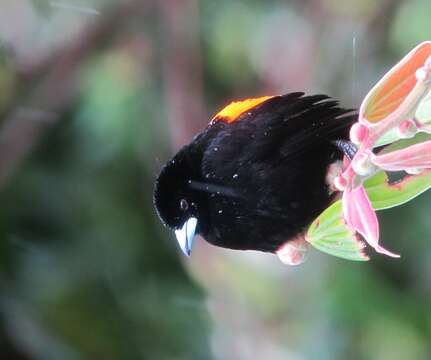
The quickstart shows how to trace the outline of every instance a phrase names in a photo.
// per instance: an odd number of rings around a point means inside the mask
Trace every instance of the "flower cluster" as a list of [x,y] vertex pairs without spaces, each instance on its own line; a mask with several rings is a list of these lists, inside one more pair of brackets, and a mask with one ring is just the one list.
[[342,207],[344,218],[349,228],[362,235],[366,242],[378,252],[393,257],[399,257],[399,255],[387,250],[379,244],[379,225],[375,210],[364,186],[364,181],[382,170],[387,172],[398,171],[403,171],[413,176],[421,176],[425,169],[431,169],[431,140],[414,144],[398,150],[387,153],[383,152],[377,153],[373,151],[376,147],[396,142],[401,139],[412,138],[419,132],[431,133],[431,127],[428,123],[429,118],[422,118],[418,116],[425,99],[430,95],[431,83],[431,42],[424,42],[419,45],[408,54],[380,80],[365,98],[360,108],[358,122],[353,125],[350,132],[350,141],[356,145],[358,149],[352,159],[346,161],[342,174],[334,179],[334,184],[337,189],[343,192],[342,201]]
[[[401,205],[410,200],[431,187],[431,140],[415,135],[419,132],[431,134],[431,42],[425,42],[420,44],[409,53],[382,78],[371,90],[360,106],[358,122],[351,127],[350,136],[351,142],[339,141],[337,145],[345,151],[346,155],[342,170],[333,179],[334,188],[342,192],[341,200],[336,201],[319,215],[310,226],[305,234],[284,244],[277,252],[279,259],[285,264],[298,265],[306,259],[307,250],[311,246],[330,255],[356,261],[365,261],[369,259],[364,250],[367,243],[379,253],[394,257],[400,257],[379,244],[379,224],[375,211]],[[404,171],[406,175],[399,181],[391,184],[387,172]],[[361,240],[359,234],[366,242]]]

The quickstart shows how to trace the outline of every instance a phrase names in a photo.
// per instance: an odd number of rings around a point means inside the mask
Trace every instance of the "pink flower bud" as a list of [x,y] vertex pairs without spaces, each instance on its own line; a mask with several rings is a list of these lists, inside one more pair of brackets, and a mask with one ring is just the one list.
[[398,133],[400,137],[401,138],[405,138],[405,139],[414,137],[416,135],[417,131],[417,127],[415,121],[412,119],[409,119],[402,121],[398,128]]
[[353,125],[352,126],[350,130],[350,139],[354,144],[358,145],[367,137],[368,133],[368,128],[363,124],[358,122]]
[[418,69],[415,74],[416,78],[418,81],[422,81],[424,82],[428,80],[430,74],[430,70],[428,68],[428,70],[424,67],[422,67]]
[[358,154],[353,158],[352,163],[352,167],[356,174],[363,176],[366,176],[370,174],[374,171],[375,167],[371,161],[371,156],[368,152],[365,152]]

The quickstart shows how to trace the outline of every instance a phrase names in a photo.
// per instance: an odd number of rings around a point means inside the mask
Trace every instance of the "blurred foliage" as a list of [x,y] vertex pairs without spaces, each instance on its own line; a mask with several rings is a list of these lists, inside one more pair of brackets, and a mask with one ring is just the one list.
[[408,50],[424,39],[431,39],[427,18],[430,8],[428,0],[342,2],[327,0],[287,1],[105,0],[2,0],[0,7],[0,308],[0,352],[5,359],[309,359],[430,359],[431,315],[428,308],[431,300],[430,194],[425,194],[405,206],[379,213],[382,224],[382,243],[403,255],[399,261],[373,255],[369,263],[355,264],[313,252],[307,262],[299,268],[284,267],[271,255],[226,251],[197,240],[196,250],[185,266],[170,233],[160,224],[152,206],[152,184],[162,164],[176,148],[190,140],[196,129],[204,127],[213,112],[234,98],[291,91],[324,92],[340,99],[345,107],[357,105],[376,80]]

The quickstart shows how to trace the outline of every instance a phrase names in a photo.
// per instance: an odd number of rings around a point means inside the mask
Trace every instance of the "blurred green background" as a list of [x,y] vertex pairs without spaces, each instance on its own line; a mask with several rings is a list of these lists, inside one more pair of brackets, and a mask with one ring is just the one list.
[[142,0],[0,0],[0,359],[237,359],[431,359],[431,223],[429,219],[431,194],[424,194],[406,206],[378,214],[382,221],[382,244],[403,255],[400,261],[375,255],[369,263],[351,263],[313,251],[305,265],[293,268],[283,266],[274,255],[220,250],[199,240],[190,261],[183,259],[171,233],[159,223],[152,205],[153,182],[164,162],[197,131],[203,128],[216,110],[236,98],[295,91],[322,92],[338,98],[345,107],[357,106],[368,90],[399,58],[421,41],[431,39],[430,0],[347,1],[323,0],[284,1]]

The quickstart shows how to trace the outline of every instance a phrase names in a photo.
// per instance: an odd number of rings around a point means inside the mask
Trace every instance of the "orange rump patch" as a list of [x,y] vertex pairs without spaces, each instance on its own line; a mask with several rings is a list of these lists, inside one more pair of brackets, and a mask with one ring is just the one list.
[[220,120],[226,121],[229,123],[233,122],[237,120],[241,114],[251,109],[269,99],[274,96],[262,96],[264,97],[253,98],[232,102],[215,115],[211,121],[214,122]]

